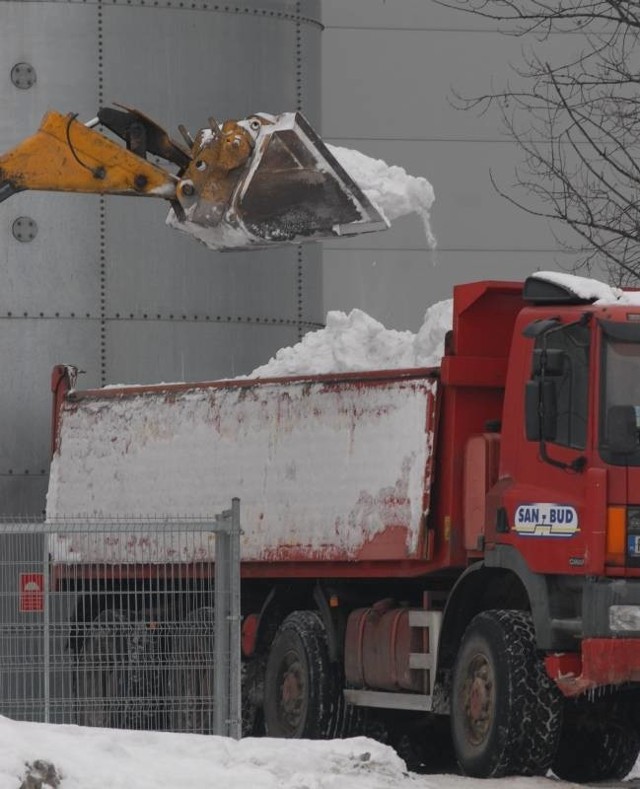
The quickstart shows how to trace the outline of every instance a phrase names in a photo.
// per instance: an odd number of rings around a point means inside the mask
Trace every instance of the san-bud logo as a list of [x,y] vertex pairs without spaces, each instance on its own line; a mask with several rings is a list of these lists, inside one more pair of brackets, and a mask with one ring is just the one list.
[[514,520],[514,531],[518,534],[524,536],[537,536],[570,537],[579,531],[579,523],[578,514],[574,507],[562,504],[550,503],[531,503],[519,505],[516,510]]

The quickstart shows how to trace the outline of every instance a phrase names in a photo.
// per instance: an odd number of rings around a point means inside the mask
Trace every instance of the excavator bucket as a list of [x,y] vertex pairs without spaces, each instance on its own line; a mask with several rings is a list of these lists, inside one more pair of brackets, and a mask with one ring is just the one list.
[[300,113],[287,113],[279,116],[257,115],[241,121],[227,121],[221,126],[211,120],[211,128],[200,133],[193,146],[191,165],[184,171],[176,194],[185,212],[183,223],[171,217],[170,224],[194,234],[211,247],[226,249],[279,244],[377,231],[388,227],[387,221],[343,168]]

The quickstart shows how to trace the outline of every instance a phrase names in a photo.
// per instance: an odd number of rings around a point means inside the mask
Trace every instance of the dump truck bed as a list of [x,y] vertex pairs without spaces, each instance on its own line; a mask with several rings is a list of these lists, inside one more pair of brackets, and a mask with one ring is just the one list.
[[[433,370],[392,371],[264,381],[232,381],[207,384],[120,388],[68,393],[58,414],[54,453],[47,502],[49,520],[86,515],[123,518],[135,515],[177,517],[204,517],[228,508],[232,496],[241,499],[242,559],[253,562],[369,562],[422,558],[425,547],[425,518],[429,508],[437,383]],[[188,559],[188,545],[168,555],[150,541],[145,546],[127,550],[125,535],[117,542],[72,535],[57,556],[78,561],[180,561]]]

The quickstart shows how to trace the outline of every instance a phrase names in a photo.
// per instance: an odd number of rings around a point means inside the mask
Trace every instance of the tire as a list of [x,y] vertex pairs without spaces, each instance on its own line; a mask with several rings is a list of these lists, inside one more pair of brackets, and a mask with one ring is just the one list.
[[615,694],[593,701],[583,697],[565,700],[564,720],[557,754],[552,766],[553,772],[563,780],[581,783],[624,779],[634,766],[640,751],[640,738],[632,720],[632,714],[621,695]]
[[132,675],[129,669],[129,643],[132,627],[123,613],[116,609],[105,609],[88,626],[87,633],[78,652],[74,680],[74,691],[76,703],[76,721],[79,725],[109,728],[127,728],[130,722],[130,687]]
[[336,667],[330,662],[325,628],[319,614],[311,611],[295,611],[286,618],[276,633],[268,656],[265,674],[264,701],[264,722],[266,735],[271,737],[320,739],[340,736],[344,714],[344,705],[341,687],[337,679]]
[[214,609],[207,605],[190,612],[185,619],[172,634],[172,666],[169,679],[170,693],[170,727],[172,731],[207,734],[214,733],[214,714],[215,710],[214,689]]
[[453,744],[459,765],[465,774],[482,778],[512,775],[543,775],[549,769],[556,751],[561,727],[562,699],[559,691],[547,674],[536,646],[534,629],[530,614],[521,611],[493,610],[478,614],[470,623],[464,635],[454,666],[451,719]]

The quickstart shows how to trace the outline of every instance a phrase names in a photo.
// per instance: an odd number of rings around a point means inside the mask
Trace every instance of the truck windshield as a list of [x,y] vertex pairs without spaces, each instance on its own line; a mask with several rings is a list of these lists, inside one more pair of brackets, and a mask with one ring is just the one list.
[[[640,465],[640,324],[617,324],[612,322],[602,321],[603,337],[603,347],[601,381],[601,452],[603,459],[615,465]],[[636,450],[622,454],[612,452],[608,442],[616,407],[626,407],[629,417],[626,422],[629,431],[636,432],[635,440]]]

